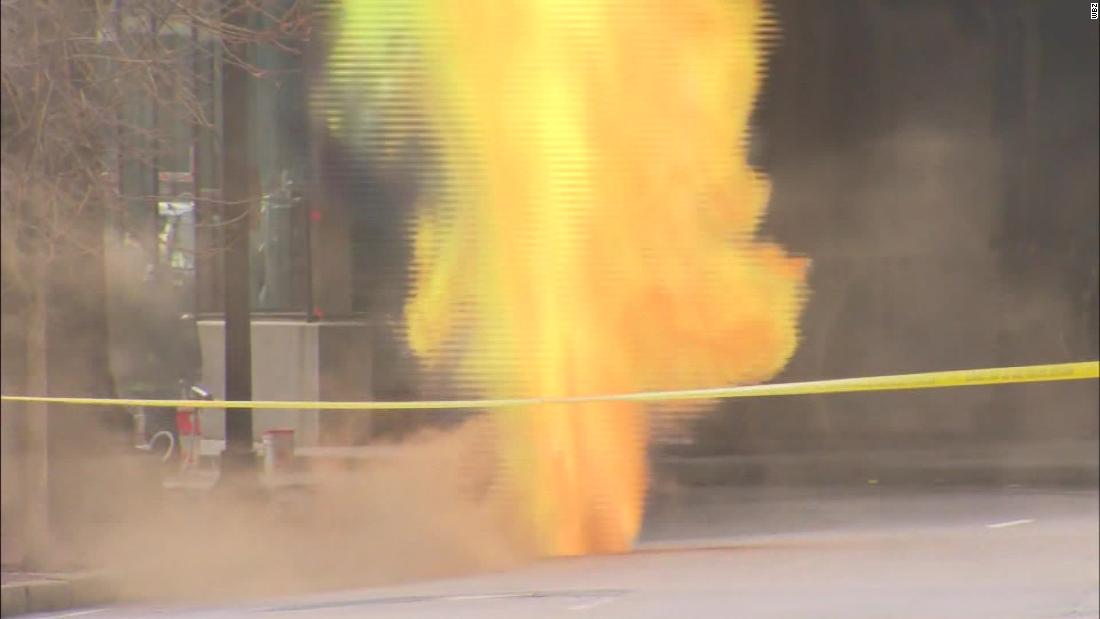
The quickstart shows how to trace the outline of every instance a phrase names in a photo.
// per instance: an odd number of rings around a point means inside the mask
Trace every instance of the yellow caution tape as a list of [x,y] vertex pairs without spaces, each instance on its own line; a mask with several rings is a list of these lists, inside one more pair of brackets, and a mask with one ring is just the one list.
[[883,376],[822,380],[775,384],[564,397],[455,400],[342,402],[308,401],[222,401],[16,396],[0,395],[1,401],[102,406],[237,409],[378,410],[495,408],[600,402],[647,402],[821,394],[870,391],[887,391],[1036,382],[1092,379],[1100,377],[1100,361],[982,369],[944,371]]

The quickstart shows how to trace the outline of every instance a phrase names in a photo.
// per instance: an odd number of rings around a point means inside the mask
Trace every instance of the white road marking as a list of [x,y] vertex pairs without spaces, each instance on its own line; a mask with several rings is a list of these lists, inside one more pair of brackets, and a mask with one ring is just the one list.
[[50,619],[60,619],[70,617],[76,617],[99,613],[106,611],[106,608],[96,608],[98,609],[93,609],[69,612],[61,614],[49,615]]
[[607,603],[613,601],[614,597],[599,597],[589,602],[573,605],[568,607],[569,610],[578,611],[588,610]]
[[1032,523],[1036,521],[1033,519],[1021,519],[1010,521],[997,523],[986,525],[987,528],[993,529],[1002,528]]
[[518,597],[523,597],[525,594],[509,594],[479,594],[457,595],[448,596],[444,598],[448,601],[472,601],[498,599],[502,599]]

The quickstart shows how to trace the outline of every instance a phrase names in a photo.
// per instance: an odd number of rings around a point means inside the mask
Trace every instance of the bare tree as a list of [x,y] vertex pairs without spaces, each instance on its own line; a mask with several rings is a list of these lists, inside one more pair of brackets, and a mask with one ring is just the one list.
[[[3,302],[3,372],[5,392],[110,397],[116,392],[108,358],[107,275],[105,268],[105,233],[109,228],[139,240],[151,256],[156,253],[155,212],[161,188],[156,173],[160,162],[188,151],[193,160],[204,139],[212,152],[217,143],[216,74],[227,62],[245,68],[256,77],[266,77],[249,59],[228,51],[266,45],[292,50],[309,34],[309,13],[302,2],[269,0],[0,0],[2,97],[0,279]],[[129,414],[113,408],[73,407],[58,410],[33,405],[19,412],[4,404],[4,435],[22,438],[4,442],[6,472],[4,487],[4,552],[34,563],[51,562],[47,538],[74,548],[91,510],[102,509],[86,492],[92,476],[110,469],[106,462],[127,449]],[[125,192],[120,179],[135,172],[149,181]]]

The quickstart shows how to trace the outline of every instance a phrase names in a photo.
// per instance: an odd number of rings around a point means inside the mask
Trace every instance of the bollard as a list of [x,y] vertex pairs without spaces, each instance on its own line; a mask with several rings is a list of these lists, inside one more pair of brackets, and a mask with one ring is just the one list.
[[198,412],[196,408],[177,408],[176,421],[179,443],[179,448],[181,459],[181,465],[184,469],[197,466],[200,454],[201,438],[201,433]]
[[264,470],[266,474],[290,472],[293,468],[294,448],[294,429],[273,429],[263,432]]

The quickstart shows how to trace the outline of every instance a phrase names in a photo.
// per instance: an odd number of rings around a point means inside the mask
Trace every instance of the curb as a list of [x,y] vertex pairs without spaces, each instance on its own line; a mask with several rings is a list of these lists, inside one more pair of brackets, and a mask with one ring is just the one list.
[[702,457],[698,458],[663,458],[652,463],[658,473],[685,486],[732,486],[850,484],[883,483],[899,485],[1001,485],[1010,484],[1064,487],[1095,487],[1100,481],[1100,468],[1095,461],[1083,462],[1020,464],[989,462],[928,462],[904,463],[885,458],[861,457],[806,459],[802,458]]
[[99,605],[112,601],[113,597],[107,579],[97,574],[73,574],[54,577],[46,577],[3,584],[0,588],[1,595],[0,616],[7,617],[23,614],[56,611]]

